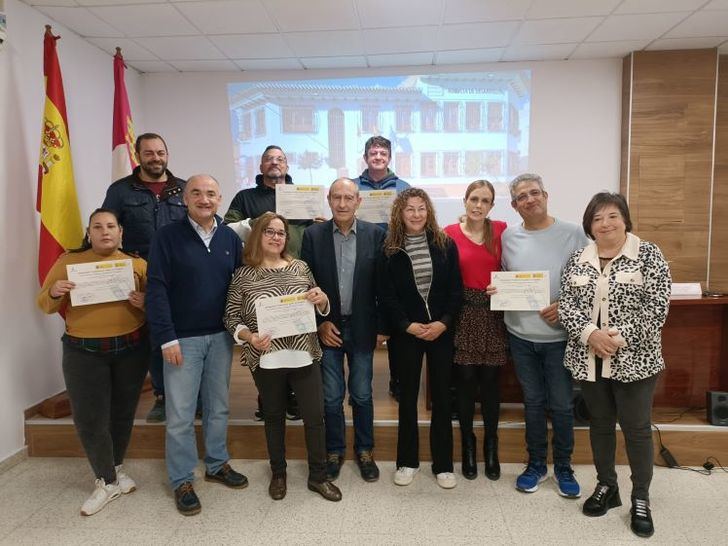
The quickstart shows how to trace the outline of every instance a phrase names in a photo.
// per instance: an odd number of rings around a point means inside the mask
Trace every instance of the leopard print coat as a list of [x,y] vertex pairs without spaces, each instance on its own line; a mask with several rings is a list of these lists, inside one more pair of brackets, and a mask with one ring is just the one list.
[[661,350],[661,329],[667,317],[671,290],[671,279],[668,265],[657,246],[628,233],[626,242],[618,255],[601,272],[596,244],[592,242],[587,247],[572,254],[563,271],[559,304],[559,317],[569,336],[564,363],[576,380],[595,380],[595,353],[586,342],[596,327],[599,319],[603,328],[616,328],[626,343],[624,347],[619,348],[614,356],[603,360],[602,376],[623,382],[637,381],[658,374],[665,366]]

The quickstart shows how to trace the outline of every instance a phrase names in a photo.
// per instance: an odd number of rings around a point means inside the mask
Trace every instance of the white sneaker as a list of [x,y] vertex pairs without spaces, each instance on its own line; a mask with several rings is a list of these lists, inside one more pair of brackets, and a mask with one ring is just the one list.
[[121,489],[117,483],[106,484],[102,478],[98,478],[95,482],[96,487],[92,494],[83,504],[81,508],[81,515],[88,516],[95,514],[105,507],[108,503],[120,497],[121,495]]
[[446,472],[436,474],[437,483],[441,488],[446,489],[451,489],[455,488],[457,483],[454,473]]
[[395,473],[394,478],[394,484],[402,486],[406,486],[411,484],[413,480],[415,475],[419,470],[419,468],[403,467],[399,467]]
[[136,490],[136,484],[132,478],[127,474],[123,471],[122,464],[115,467],[117,479],[118,484],[122,494],[127,494],[132,492]]

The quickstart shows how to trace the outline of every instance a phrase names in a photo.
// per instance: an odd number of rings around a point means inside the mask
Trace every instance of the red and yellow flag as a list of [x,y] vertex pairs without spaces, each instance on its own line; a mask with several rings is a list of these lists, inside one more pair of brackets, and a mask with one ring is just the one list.
[[114,81],[115,85],[113,115],[112,138],[112,182],[130,174],[138,164],[134,151],[135,135],[125,82],[124,72],[126,67],[119,47],[117,47],[114,59]]
[[56,50],[56,41],[60,38],[51,34],[51,27],[47,25],[44,40],[44,72],[46,88],[46,94],[41,135],[41,145],[39,163],[37,200],[36,207],[41,216],[38,266],[39,280],[42,284],[48,272],[58,257],[66,249],[80,246],[84,235],[75,187],[64,93],[61,73]]

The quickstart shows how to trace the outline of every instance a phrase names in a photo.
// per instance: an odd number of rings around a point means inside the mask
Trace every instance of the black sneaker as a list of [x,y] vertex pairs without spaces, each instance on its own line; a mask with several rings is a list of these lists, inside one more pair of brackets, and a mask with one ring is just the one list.
[[327,454],[326,471],[326,477],[328,481],[332,481],[336,480],[339,476],[341,467],[344,459],[342,455],[338,453],[332,452]]
[[191,482],[185,482],[174,490],[176,508],[182,515],[189,516],[199,514],[201,510],[201,504],[194,490]]
[[608,510],[622,505],[619,492],[618,486],[612,486],[602,483],[598,483],[594,492],[584,503],[582,510],[585,515],[591,517],[597,517],[605,515]]
[[649,501],[642,499],[632,498],[631,519],[631,529],[633,533],[640,537],[647,538],[654,534],[654,526],[649,505]]
[[215,474],[205,473],[205,481],[220,483],[231,488],[241,489],[248,486],[248,480],[243,474],[236,472],[226,461],[222,466]]
[[359,468],[362,479],[367,482],[374,482],[378,480],[380,475],[379,470],[373,458],[372,451],[361,451],[357,456],[356,461]]
[[166,421],[165,400],[163,395],[156,396],[156,398],[153,406],[149,412],[146,417],[146,422],[151,423],[162,423]]

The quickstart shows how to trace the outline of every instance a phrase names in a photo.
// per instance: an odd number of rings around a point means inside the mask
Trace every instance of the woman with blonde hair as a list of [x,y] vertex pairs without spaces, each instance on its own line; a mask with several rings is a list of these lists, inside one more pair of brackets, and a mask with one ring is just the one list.
[[501,236],[506,227],[505,222],[492,220],[487,217],[494,205],[495,193],[493,185],[488,180],[476,180],[467,187],[464,199],[465,215],[461,222],[447,226],[444,230],[453,240],[458,248],[459,262],[464,288],[463,307],[455,328],[455,351],[453,371],[458,394],[458,410],[462,449],[462,474],[468,479],[474,479],[477,475],[476,439],[473,429],[473,423],[476,389],[480,394],[481,411],[485,427],[484,441],[485,475],[492,480],[497,480],[500,476],[497,432],[500,406],[499,385],[499,370],[506,362],[506,338],[502,312],[490,310],[490,299],[485,290],[491,281],[491,273],[501,269]]
[[417,403],[423,357],[426,353],[430,380],[432,407],[430,433],[430,447],[432,458],[432,470],[439,486],[448,489],[456,486],[452,461],[452,435],[450,389],[453,345],[452,331],[461,303],[462,287],[456,246],[438,226],[431,200],[424,190],[410,187],[399,194],[393,204],[389,228],[379,269],[382,303],[390,320],[392,337],[397,344],[399,356],[400,391],[397,467],[393,483],[404,486],[410,484],[419,468]]

